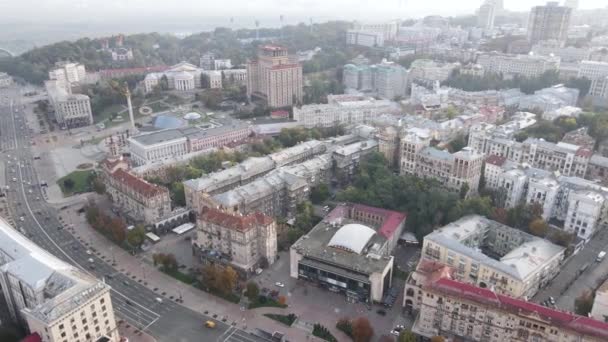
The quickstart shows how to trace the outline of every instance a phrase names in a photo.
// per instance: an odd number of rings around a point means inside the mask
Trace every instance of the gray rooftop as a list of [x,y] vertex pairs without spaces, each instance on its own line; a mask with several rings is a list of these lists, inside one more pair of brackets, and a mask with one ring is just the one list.
[[543,268],[546,262],[564,251],[563,247],[555,245],[548,241],[517,230],[518,235],[522,236],[525,240],[523,244],[507,253],[499,260],[494,259],[482,253],[478,248],[467,246],[463,242],[467,237],[475,235],[482,231],[487,231],[495,229],[516,230],[500,223],[477,215],[473,215],[464,217],[441,228],[436,230],[423,239],[431,241],[457,253],[461,254],[522,281]]
[[29,308],[24,308],[24,314],[31,315],[44,322],[51,322],[79,306],[84,302],[104,290],[109,290],[108,286],[48,253],[26,238],[9,225],[6,221],[0,218],[0,252],[3,262],[0,266],[0,272],[7,273],[20,280],[22,286],[27,286],[35,293],[41,293],[42,302],[30,304]]
[[199,139],[211,136],[220,135],[232,131],[244,128],[250,125],[244,121],[222,118],[215,118],[207,123],[196,126],[162,130],[131,137],[132,140],[144,145],[152,145],[168,141],[188,138],[193,139]]

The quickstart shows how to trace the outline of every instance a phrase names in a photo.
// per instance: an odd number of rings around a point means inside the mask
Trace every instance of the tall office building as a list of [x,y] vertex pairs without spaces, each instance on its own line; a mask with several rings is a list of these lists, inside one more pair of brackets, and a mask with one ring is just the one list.
[[567,39],[567,31],[569,26],[572,8],[563,6],[559,6],[558,2],[547,2],[546,6],[536,6],[531,9],[528,24],[528,40],[532,43],[547,40],[555,40],[563,42]]
[[482,28],[485,30],[489,30],[493,29],[494,25],[494,21],[496,13],[496,7],[497,5],[495,0],[486,0],[479,9],[478,14],[478,27]]
[[564,6],[567,7],[571,8],[573,10],[577,10],[579,5],[579,0],[565,0]]
[[257,97],[266,100],[269,107],[277,108],[290,106],[296,103],[301,103],[303,95],[303,85],[302,66],[298,62],[288,55],[288,50],[284,47],[273,45],[264,45],[259,48],[257,59],[247,63],[247,93],[248,97]]

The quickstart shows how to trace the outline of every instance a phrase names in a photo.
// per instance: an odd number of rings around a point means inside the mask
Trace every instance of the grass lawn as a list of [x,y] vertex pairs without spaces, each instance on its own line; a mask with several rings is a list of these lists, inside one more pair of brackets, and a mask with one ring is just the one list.
[[250,309],[252,309],[262,307],[272,307],[285,308],[288,306],[285,304],[281,304],[273,299],[265,297],[266,296],[259,296],[257,301],[250,303],[249,308]]
[[94,171],[90,170],[83,171],[79,170],[80,171],[75,171],[59,179],[57,183],[60,187],[65,197],[80,193],[88,192],[92,190],[92,184],[91,180],[94,175]]
[[161,102],[156,102],[148,105],[156,114],[156,112],[165,111],[171,108]]
[[102,111],[95,113],[94,118],[94,122],[97,123],[102,122],[106,122],[106,126],[108,124],[111,117],[119,112],[125,109],[125,106],[118,104],[114,105],[112,105],[103,109]]
[[288,315],[272,314],[265,314],[263,315],[271,319],[275,320],[288,326],[291,326],[296,319],[298,317],[293,313]]
[[192,285],[196,280],[195,278],[187,274],[183,273],[178,270],[162,270],[163,272],[180,281],[189,285]]

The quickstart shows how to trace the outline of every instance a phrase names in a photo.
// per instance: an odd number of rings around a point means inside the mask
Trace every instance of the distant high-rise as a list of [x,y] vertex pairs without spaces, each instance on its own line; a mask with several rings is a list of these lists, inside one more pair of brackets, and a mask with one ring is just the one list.
[[579,0],[565,0],[564,6],[567,7],[571,8],[573,10],[577,10],[579,5]]
[[559,6],[558,2],[547,2],[546,6],[536,6],[531,9],[528,25],[528,40],[533,43],[546,40],[556,40],[562,42],[566,40],[567,36],[567,31],[569,26],[572,8],[563,6]]
[[277,108],[290,106],[296,103],[301,103],[303,95],[303,85],[302,66],[288,54],[288,50],[284,47],[273,45],[264,45],[259,48],[257,59],[247,63],[247,93],[249,97],[257,97],[266,100],[269,107]]
[[478,27],[482,28],[485,30],[489,30],[493,29],[494,25],[494,21],[496,13],[497,8],[496,7],[497,5],[495,0],[486,0],[479,9],[478,14]]

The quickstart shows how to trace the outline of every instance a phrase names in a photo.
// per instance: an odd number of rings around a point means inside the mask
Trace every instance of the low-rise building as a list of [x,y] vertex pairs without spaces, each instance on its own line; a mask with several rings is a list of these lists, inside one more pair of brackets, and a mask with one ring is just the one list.
[[342,125],[353,125],[365,123],[370,123],[374,117],[387,113],[397,112],[398,109],[393,102],[386,100],[377,100],[363,96],[354,96],[340,95],[334,96],[330,95],[328,98],[328,104],[319,104],[305,105],[299,108],[294,106],[293,113],[293,119],[308,128],[319,127],[332,127]]
[[138,135],[129,138],[129,148],[132,163],[136,166],[165,161],[195,152],[210,150],[226,146],[242,144],[249,138],[252,132],[251,126],[243,121],[218,118],[210,121],[202,125],[184,128],[168,129]]
[[86,78],[86,70],[84,65],[79,63],[74,63],[66,61],[62,61],[55,64],[55,69],[49,70],[49,80],[54,80],[58,82],[61,86],[71,92],[71,87],[80,83],[84,82]]
[[344,294],[349,302],[382,302],[386,289],[391,286],[393,267],[392,251],[403,230],[406,218],[404,214],[383,209],[354,204],[337,206],[318,224],[314,228],[290,247],[290,277],[309,281],[329,290]]
[[256,269],[263,265],[270,265],[274,263],[277,257],[277,246],[276,223],[272,218],[260,213],[256,213],[245,215],[239,215],[214,208],[204,207],[197,219],[197,231],[196,238],[193,242],[193,247],[204,258],[211,255],[216,260],[224,260],[232,266],[249,274],[253,273]]
[[353,45],[371,47],[380,47],[384,46],[384,35],[380,32],[373,32],[354,30],[348,30],[346,34],[346,43],[349,45]]
[[10,86],[13,82],[13,80],[11,76],[6,73],[2,72],[0,72],[0,87],[5,87]]
[[7,306],[4,308],[12,319],[30,333],[38,335],[42,342],[84,341],[107,341],[116,342],[120,341],[111,299],[109,286],[77,268],[57,258],[27,239],[7,223],[4,219],[0,219],[0,287]]
[[334,170],[334,175],[338,182],[342,184],[346,184],[350,183],[355,175],[360,163],[366,156],[375,151],[378,151],[378,143],[372,139],[369,140],[358,142],[341,147],[335,150],[332,155]]
[[595,149],[596,140],[588,134],[588,127],[581,127],[581,128],[568,132],[564,136],[561,141],[568,144],[579,146],[582,148],[592,151]]
[[222,70],[222,74],[224,77],[225,82],[229,84],[234,84],[238,85],[243,86],[247,84],[247,69],[225,69],[227,70]]
[[541,41],[536,44],[532,46],[532,53],[537,55],[548,56],[555,56],[560,57],[562,63],[563,62],[570,63],[584,61],[582,60],[587,60],[590,54],[590,49],[586,47],[579,47],[569,46],[565,47],[558,41],[555,40],[551,41]]
[[410,65],[409,82],[416,80],[441,81],[440,82],[447,80],[452,73],[454,69],[458,68],[461,65],[458,63],[439,63],[432,60],[426,59],[417,59]]
[[492,73],[501,74],[506,77],[513,77],[517,76],[530,78],[539,76],[545,72],[553,70],[558,71],[561,60],[557,57],[530,55],[511,55],[499,53],[485,53],[478,56],[477,60],[477,64],[481,65],[484,69],[485,73]]
[[572,107],[576,105],[579,97],[579,90],[574,88],[568,88],[560,84],[547,88],[536,91],[534,94],[530,95],[521,96],[519,100],[519,109],[524,110],[539,110],[543,112],[550,112],[559,110],[561,108],[568,106]]
[[608,324],[595,319],[549,308],[523,299],[512,298],[511,296],[500,294],[488,288],[482,288],[443,277],[426,286],[422,292],[422,303],[412,329],[415,334],[428,338],[440,336],[450,340],[485,341],[497,342],[508,341],[567,341],[596,342],[608,340]]
[[166,79],[166,85],[167,89],[181,91],[191,91],[202,87],[201,76],[203,69],[196,67],[196,66],[186,62],[182,62],[168,68],[165,71],[150,73],[146,75],[143,81],[144,89],[147,94],[153,91],[155,87],[162,86],[163,79]]
[[130,219],[136,222],[143,222],[147,224],[151,224],[155,223],[171,213],[171,202],[169,190],[164,187],[150,183],[136,176],[129,171],[128,163],[124,160],[120,159],[114,160],[106,160],[101,163],[101,176],[107,192],[114,206],[123,213]]
[[223,80],[222,72],[217,70],[212,70],[210,71],[203,71],[202,73],[205,80],[205,86],[211,89],[222,89],[222,78]]
[[454,269],[453,276],[456,280],[486,288],[492,288],[495,292],[519,298],[532,297],[541,287],[545,285],[559,272],[559,268],[564,255],[565,248],[555,245],[548,241],[477,215],[464,217],[439,229],[424,237],[422,252],[422,260],[431,260],[445,265]]

